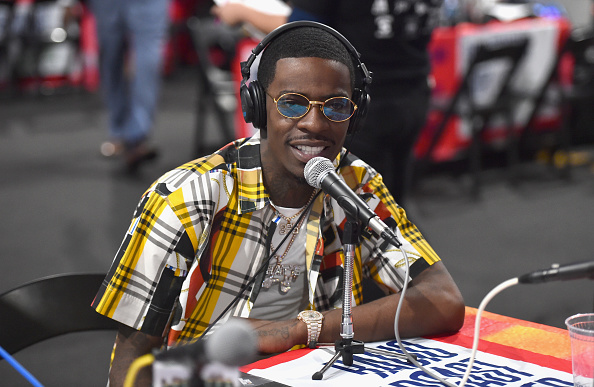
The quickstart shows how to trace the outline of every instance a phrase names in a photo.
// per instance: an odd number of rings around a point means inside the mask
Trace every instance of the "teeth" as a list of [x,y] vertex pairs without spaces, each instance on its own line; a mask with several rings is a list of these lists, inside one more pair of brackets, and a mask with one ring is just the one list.
[[323,151],[325,147],[321,146],[316,147],[299,145],[295,147],[302,152],[309,155],[314,155],[319,153]]

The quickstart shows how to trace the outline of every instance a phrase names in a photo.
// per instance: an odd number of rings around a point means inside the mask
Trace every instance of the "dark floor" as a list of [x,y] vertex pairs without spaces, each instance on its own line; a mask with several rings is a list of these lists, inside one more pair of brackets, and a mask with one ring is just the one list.
[[[69,93],[47,97],[20,97],[0,100],[0,195],[1,200],[0,249],[4,258],[0,286],[1,293],[27,281],[53,274],[71,272],[106,272],[127,227],[138,197],[151,182],[163,172],[195,157],[195,78],[191,72],[181,70],[165,82],[156,124],[155,139],[161,150],[161,157],[138,177],[131,179],[122,174],[118,162],[101,158],[98,149],[106,134],[106,115],[97,95],[85,93]],[[504,169],[486,171],[482,195],[478,201],[469,200],[466,177],[454,178],[443,172],[425,179],[407,205],[409,215],[421,229],[441,256],[460,287],[468,305],[475,307],[492,288],[509,278],[556,263],[566,263],[594,258],[594,175],[589,165],[574,168],[572,182],[566,182],[551,175],[544,166],[529,162],[522,167],[523,179],[518,187],[509,186]],[[104,332],[64,336],[19,352],[17,359],[47,386],[100,386],[104,384],[113,333]],[[594,299],[593,284],[586,280],[535,285],[520,285],[504,291],[491,302],[486,310],[563,328],[565,318],[575,313],[592,311]],[[0,379],[5,386],[28,385],[5,361],[0,361]],[[202,142],[209,148],[221,145],[224,139],[213,124]]]

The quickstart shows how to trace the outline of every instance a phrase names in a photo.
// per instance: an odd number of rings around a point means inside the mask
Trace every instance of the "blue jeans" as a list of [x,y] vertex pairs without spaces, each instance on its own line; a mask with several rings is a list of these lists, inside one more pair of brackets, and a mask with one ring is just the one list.
[[[96,20],[100,60],[99,64],[101,87],[108,111],[110,138],[129,144],[136,144],[148,137],[152,128],[160,86],[164,44],[169,23],[169,0],[89,0],[90,6]],[[132,66],[125,66],[128,61]]]

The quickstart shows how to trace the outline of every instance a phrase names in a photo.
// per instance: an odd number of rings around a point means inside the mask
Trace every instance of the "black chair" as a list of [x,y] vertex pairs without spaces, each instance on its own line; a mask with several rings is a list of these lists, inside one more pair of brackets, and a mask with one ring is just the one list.
[[[571,166],[569,159],[574,135],[572,121],[577,104],[586,102],[587,110],[591,111],[591,103],[594,99],[594,31],[585,32],[576,30],[565,40],[559,50],[554,63],[545,81],[536,94],[533,105],[525,125],[520,133],[519,143],[520,149],[527,149],[534,141],[535,137],[539,135],[534,129],[536,119],[544,104],[551,88],[558,90],[558,101],[561,117],[561,125],[553,131],[554,136],[548,136],[545,145],[549,146],[555,150],[551,155],[549,161],[558,168],[563,178],[570,178]],[[560,79],[562,61],[569,56],[574,60],[574,72],[571,82],[565,86]]]
[[116,322],[96,312],[90,305],[106,274],[60,274],[33,281],[6,292],[0,296],[0,346],[6,350],[9,354],[13,354],[29,346],[60,335],[77,332],[100,330],[115,330],[119,327]]
[[[432,103],[432,109],[441,112],[441,118],[432,132],[430,141],[426,152],[416,160],[414,168],[414,178],[418,183],[433,161],[433,153],[451,119],[456,116],[467,117],[471,125],[471,141],[468,153],[469,169],[472,175],[472,184],[471,193],[473,197],[479,196],[483,137],[485,131],[492,117],[500,114],[505,118],[508,166],[513,166],[517,161],[517,139],[513,129],[513,111],[515,96],[510,84],[527,49],[529,43],[527,38],[521,38],[507,43],[479,44],[452,98],[444,103]],[[478,101],[474,98],[475,91],[480,90],[480,72],[484,65],[495,61],[503,61],[508,64],[488,102]]]
[[15,16],[15,0],[0,0],[0,87],[1,97],[11,98],[16,89],[16,68],[18,59],[20,52],[20,37],[15,34],[14,22]]
[[20,26],[18,34],[12,38],[20,40],[21,47],[17,58],[18,62],[14,64],[15,76],[19,83],[19,88],[31,92],[35,95],[50,95],[59,91],[63,92],[78,91],[78,86],[70,81],[81,60],[79,28],[79,21],[73,19],[65,26],[60,16],[64,6],[55,0],[33,0],[26,16],[21,20],[14,15],[13,22]]
[[[562,121],[560,130],[559,151],[555,153],[553,160],[554,165],[561,170],[563,177],[570,178],[571,166],[571,150],[574,140],[579,143],[581,134],[590,139],[594,139],[594,126],[591,119],[592,107],[594,103],[594,31],[590,30],[585,34],[581,34],[576,30],[568,40],[566,51],[574,60],[573,78],[569,84],[560,88],[561,102],[560,100]],[[578,119],[580,108],[590,113],[583,123],[583,127],[578,127],[580,123]],[[579,134],[580,130],[584,132]]]

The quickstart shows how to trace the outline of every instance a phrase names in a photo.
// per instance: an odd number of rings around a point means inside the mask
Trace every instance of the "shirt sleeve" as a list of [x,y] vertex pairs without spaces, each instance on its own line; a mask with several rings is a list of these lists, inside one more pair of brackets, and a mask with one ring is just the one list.
[[150,335],[159,336],[164,334],[183,281],[188,271],[187,252],[189,243],[187,234],[179,218],[169,205],[166,197],[153,190],[144,195],[135,212],[133,219],[111,267],[92,305],[100,313]]
[[372,278],[377,282],[388,287],[393,291],[399,291],[405,280],[406,256],[410,267],[409,278],[413,279],[424,270],[440,260],[440,258],[424,237],[416,225],[409,220],[404,209],[398,206],[384,184],[380,175],[376,173],[365,185],[362,191],[369,194],[368,203],[383,221],[393,230],[402,246],[395,247],[388,243],[379,241],[368,232],[363,237],[362,248],[363,262]]
[[[350,156],[347,165],[340,170],[340,174],[350,188],[357,193],[387,226],[391,228],[402,245],[397,247],[375,235],[367,228],[362,228],[358,254],[361,260],[361,274],[372,279],[382,287],[388,288],[392,292],[400,291],[405,282],[414,278],[424,270],[441,259],[426,240],[419,230],[408,218],[404,209],[396,203],[393,197],[383,182],[381,175],[366,163],[355,157]],[[343,224],[345,218],[344,211],[338,206],[334,206],[334,221],[338,224]],[[405,255],[408,260],[410,270],[406,278],[406,264]]]

